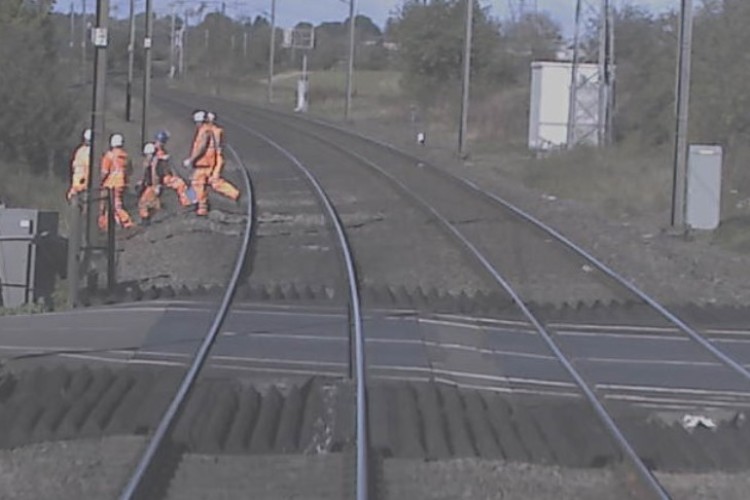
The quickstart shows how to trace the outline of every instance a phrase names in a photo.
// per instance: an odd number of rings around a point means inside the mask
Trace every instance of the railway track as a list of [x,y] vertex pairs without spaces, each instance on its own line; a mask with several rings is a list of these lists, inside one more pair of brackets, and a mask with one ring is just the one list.
[[[400,152],[349,133],[354,140],[342,145],[340,139],[342,131],[322,122],[308,121],[303,128],[289,118],[256,108],[240,117],[241,110],[227,110],[224,120],[273,144],[288,158],[300,166],[299,159],[268,137],[274,135],[273,121],[282,127],[284,136],[289,137],[290,132],[309,139],[355,161],[385,179],[415,204],[420,206],[431,219],[438,222],[485,271],[487,276],[499,286],[515,304],[581,391],[601,423],[638,476],[644,489],[659,498],[669,498],[668,494],[619,428],[603,403],[606,395],[596,394],[596,383],[586,379],[565,354],[563,340],[546,325],[547,320],[528,308],[527,301],[539,296],[535,284],[557,282],[567,276],[587,274],[583,287],[574,286],[572,294],[578,296],[593,293],[600,298],[615,289],[615,297],[631,296],[647,305],[696,343],[698,350],[714,358],[747,381],[750,375],[744,367],[715,346],[675,315],[560,234],[498,197],[482,190],[475,185],[433,170],[433,179],[441,178],[445,182],[431,181],[428,188],[419,191],[416,187],[424,177],[424,164]],[[498,233],[517,241],[534,232],[532,245],[526,241],[509,253],[506,244],[503,252],[488,255],[488,249],[495,247],[487,235]],[[451,189],[457,185],[481,195],[483,206],[473,205],[464,212],[455,211],[456,201],[470,199],[455,196]],[[395,165],[384,158],[386,152],[412,163],[394,172]],[[266,135],[259,135],[247,123],[261,118]],[[496,212],[499,205],[504,211],[501,225],[497,226],[498,218],[485,211],[488,205]],[[534,256],[533,263],[525,260],[529,248],[541,248],[546,250]],[[565,252],[565,259],[551,257]],[[562,274],[557,274],[564,265],[569,266]],[[464,217],[466,212],[473,214],[471,220]],[[384,166],[388,162],[391,170]],[[505,256],[514,257],[509,261]]]
[[[258,455],[268,463],[270,455],[312,453],[305,463],[323,476],[344,472],[342,496],[366,498],[404,495],[405,476],[391,465],[401,460],[442,460],[468,457],[570,467],[603,468],[617,476],[612,482],[623,496],[669,498],[662,471],[704,472],[745,470],[750,465],[742,447],[748,438],[741,414],[734,414],[715,431],[686,431],[678,420],[654,420],[652,413],[629,404],[614,388],[606,388],[606,375],[571,355],[582,344],[595,344],[603,333],[592,324],[592,335],[569,336],[552,310],[529,305],[545,298],[544,283],[578,279],[570,294],[583,300],[632,300],[640,304],[624,308],[623,323],[643,316],[646,309],[664,320],[664,331],[693,340],[685,362],[711,362],[722,374],[708,384],[718,387],[729,377],[747,377],[743,367],[662,306],[623,284],[617,275],[513,207],[487,194],[458,208],[457,200],[467,200],[466,190],[479,188],[431,171],[411,157],[320,123],[304,123],[266,110],[220,107],[220,101],[212,101],[233,138],[243,134],[241,155],[273,162],[274,168],[255,165],[282,207],[285,185],[301,195],[289,198],[299,216],[281,232],[301,230],[304,236],[290,235],[289,252],[276,255],[276,263],[306,255],[292,248],[299,245],[327,249],[301,268],[315,267],[301,282],[324,279],[321,293],[345,312],[328,326],[332,341],[347,344],[329,376],[261,383],[253,375],[231,382],[234,367],[213,365],[197,380],[214,344],[229,341],[220,334],[226,325],[239,332],[242,320],[233,321],[232,298],[253,293],[241,278],[243,269],[251,269],[250,280],[259,272],[258,254],[273,255],[275,246],[247,248],[252,229],[247,228],[231,282],[223,291],[222,304],[195,358],[182,354],[175,365],[190,360],[190,368],[171,404],[165,402],[180,377],[167,370],[150,372],[41,370],[11,378],[0,389],[0,416],[6,422],[0,443],[10,447],[30,442],[79,436],[155,433],[121,498],[165,496],[184,499],[206,470],[221,475],[212,456]],[[378,258],[389,246],[370,254],[364,248],[393,230],[357,235],[357,217],[342,213],[371,191],[383,202],[397,206],[392,212],[375,204],[375,210],[392,218],[403,209],[430,245],[451,246],[451,253],[424,254],[423,258],[458,262],[459,270],[445,285],[504,304],[500,309],[516,308],[515,316],[495,336],[487,322],[464,316],[479,332],[470,340],[440,333],[420,344],[438,346],[439,366],[431,359],[425,382],[369,380],[365,355],[377,347],[366,342],[372,323],[360,311],[360,285],[366,281],[377,290]],[[546,397],[515,395],[517,383],[505,376],[507,392],[493,390],[498,360],[487,341],[505,343],[516,333],[522,333],[535,348],[527,357],[558,365],[567,381]],[[488,382],[480,387],[465,382],[458,373],[468,367]],[[654,335],[630,335],[624,342],[645,349]],[[436,299],[424,294],[424,312],[436,312]],[[34,386],[45,388],[36,400],[28,396]],[[336,455],[335,463],[318,464],[317,458]],[[419,255],[404,259],[403,267],[415,266]],[[266,474],[276,474],[292,462],[286,461]],[[395,350],[403,332],[392,331]],[[629,466],[623,475],[618,465],[624,457]],[[538,252],[526,253],[528,246],[541,246]],[[513,252],[502,251],[512,238]],[[248,214],[249,224],[259,215]],[[584,271],[582,261],[594,269]]]

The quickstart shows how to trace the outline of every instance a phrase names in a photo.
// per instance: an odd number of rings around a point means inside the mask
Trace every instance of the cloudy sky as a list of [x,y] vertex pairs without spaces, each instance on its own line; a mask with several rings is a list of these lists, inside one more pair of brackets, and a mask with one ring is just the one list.
[[[277,0],[277,13],[280,26],[291,26],[302,20],[317,23],[323,21],[344,19],[348,14],[348,0]],[[566,27],[573,22],[575,0],[526,0],[527,6],[536,3],[538,9],[549,12],[560,24]],[[377,23],[382,25],[391,13],[401,4],[403,0],[358,0],[358,12],[372,18]],[[271,0],[226,0],[227,8],[231,14],[243,14],[251,16],[266,13],[270,7]],[[643,5],[658,11],[678,8],[680,0],[614,0],[616,5],[629,4]],[[509,14],[509,2],[518,3],[520,0],[481,0],[483,5],[491,6],[493,13],[502,18]],[[118,18],[127,15],[129,0],[110,0]],[[157,12],[166,13],[171,0],[154,0]],[[58,0],[58,9],[67,11],[70,0]],[[215,9],[220,4],[220,0],[205,0],[210,4],[209,9]],[[143,8],[144,0],[136,0],[139,9]],[[96,0],[86,0],[91,10]],[[81,0],[75,0],[76,9],[80,6]],[[190,0],[190,3],[198,4],[200,0]]]

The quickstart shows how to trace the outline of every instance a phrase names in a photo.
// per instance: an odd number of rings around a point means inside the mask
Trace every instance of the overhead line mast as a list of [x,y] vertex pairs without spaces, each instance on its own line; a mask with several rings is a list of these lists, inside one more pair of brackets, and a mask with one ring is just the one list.
[[[577,0],[576,5],[574,36],[572,51],[572,61],[567,138],[567,147],[571,148],[584,143],[594,143],[600,146],[611,144],[613,133],[614,93],[614,23],[612,0]],[[587,53],[588,41],[585,35],[586,27],[592,20],[597,27],[597,57],[593,58],[593,52]],[[599,66],[595,74],[582,74],[581,65],[595,63]],[[589,95],[596,86],[597,99],[591,99]]]

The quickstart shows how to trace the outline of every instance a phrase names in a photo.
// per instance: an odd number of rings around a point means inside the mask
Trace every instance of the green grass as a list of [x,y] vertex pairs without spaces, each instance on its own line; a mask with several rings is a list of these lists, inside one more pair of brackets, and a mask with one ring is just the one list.
[[0,307],[0,317],[5,316],[27,315],[32,314],[37,314],[45,312],[44,307],[39,304],[28,304],[15,308],[8,308]]
[[[357,71],[354,75],[353,93],[359,97],[392,98],[401,96],[400,79],[402,73],[395,71]],[[317,72],[311,72],[309,76],[311,91],[329,92],[340,94],[343,98],[346,88],[346,72],[340,71],[321,71]],[[275,82],[278,88],[295,91],[300,72],[294,72],[286,75],[282,74],[276,76]]]
[[[355,73],[353,95],[354,100],[353,117],[359,119],[387,116],[394,109],[404,110],[404,101],[400,86],[401,72],[391,71],[359,71]],[[190,76],[185,80],[173,83],[177,88],[202,93],[214,94],[244,102],[264,103],[267,97],[267,79],[256,75],[242,78],[224,78],[220,81]],[[310,113],[327,117],[339,117],[343,116],[346,85],[346,73],[341,71],[310,72]],[[276,74],[274,81],[274,102],[291,110],[296,106],[296,87],[300,71]]]
[[526,186],[558,198],[582,201],[592,205],[603,214],[611,217],[638,216],[669,211],[671,191],[671,171],[668,150],[646,150],[631,146],[616,146],[602,150],[582,148],[571,151],[554,153],[542,158],[532,158],[528,153],[507,155],[499,168],[502,172],[523,182]]
[[28,166],[21,164],[14,164],[0,163],[0,174],[4,180],[0,185],[0,197],[7,206],[13,208],[31,208],[59,212],[61,216],[61,224],[63,230],[67,226],[63,219],[67,208],[65,197],[68,187],[65,180],[55,177],[51,177],[44,175],[39,176],[29,173]]

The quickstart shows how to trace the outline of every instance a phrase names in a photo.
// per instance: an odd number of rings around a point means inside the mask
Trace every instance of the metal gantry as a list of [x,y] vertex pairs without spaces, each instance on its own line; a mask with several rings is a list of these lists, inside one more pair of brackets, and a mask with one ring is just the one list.
[[[612,139],[612,122],[614,103],[614,24],[612,0],[576,0],[575,26],[574,33],[567,133],[567,146],[571,148],[581,144],[592,144],[603,146],[610,143]],[[588,38],[584,36],[586,27],[593,20],[598,32],[596,48],[592,51]],[[596,64],[596,71],[583,71],[583,64],[589,65]]]

